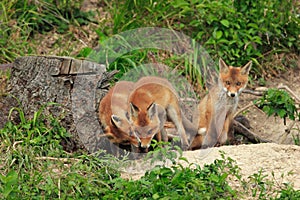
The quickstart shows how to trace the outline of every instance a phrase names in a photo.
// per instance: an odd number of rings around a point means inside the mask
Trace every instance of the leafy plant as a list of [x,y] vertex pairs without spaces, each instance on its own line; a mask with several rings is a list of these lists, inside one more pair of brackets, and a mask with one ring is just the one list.
[[300,197],[300,190],[295,190],[291,185],[287,184],[285,188],[281,189],[278,193],[279,193],[279,197],[274,198],[277,200],[292,199],[299,199]]
[[254,102],[257,106],[263,110],[268,116],[274,115],[284,119],[284,124],[286,124],[286,119],[287,117],[292,120],[295,120],[296,118],[300,118],[300,116],[296,108],[295,103],[295,102],[287,92],[282,90],[273,89],[269,89],[262,97]]
[[[176,145],[173,148],[170,142],[158,142],[154,140],[151,146],[153,150],[153,151],[148,152],[145,158],[146,161],[150,161],[151,164],[155,163],[157,161],[163,162],[162,163],[163,166],[167,164],[169,160],[171,163],[176,164],[178,159],[180,160],[184,160],[184,158],[182,156],[183,153],[180,147]],[[175,142],[176,141],[180,139],[174,138]]]
[[26,23],[34,30],[41,32],[50,30],[54,27],[58,27],[57,31],[62,33],[68,29],[68,25],[72,23],[74,24],[81,25],[87,24],[89,22],[89,18],[93,16],[91,12],[84,12],[80,10],[81,1],[58,1],[48,0],[35,2],[29,1],[21,1],[17,0],[12,8],[15,11],[14,16],[17,20],[17,24],[22,24]]
[[143,198],[152,199],[172,199],[182,197],[186,199],[213,199],[220,198],[227,199],[236,198],[238,193],[237,191],[232,189],[228,184],[227,177],[231,175],[235,176],[236,174],[227,170],[233,165],[232,160],[217,160],[212,164],[206,165],[202,168],[197,165],[191,165],[187,167],[184,167],[180,165],[171,167],[162,166],[158,166],[148,172],[140,179],[136,181],[128,180],[130,181],[124,181],[119,179],[115,180],[112,192],[106,194],[105,198],[122,198],[139,199]]
[[[15,171],[11,170],[13,171],[9,171],[6,176],[0,174],[0,191],[2,194],[4,198],[13,197],[17,191],[18,181],[18,175]],[[1,198],[1,194],[0,196]]]
[[[261,65],[265,58],[264,55],[271,55],[280,52],[299,52],[299,40],[297,39],[300,28],[300,20],[297,14],[297,4],[291,0],[285,1],[258,1],[242,0],[228,1],[224,0],[220,1],[213,0],[203,1],[184,0],[168,1],[162,1],[124,0],[120,2],[118,1],[105,2],[109,7],[113,17],[113,29],[112,33],[115,34],[131,29],[150,26],[171,28],[183,32],[190,36],[203,46],[213,58],[217,59],[221,56],[226,62],[236,66],[241,66],[250,60],[254,61],[253,71],[260,76],[264,70]],[[196,73],[192,69],[186,62],[184,68],[185,74],[201,85],[201,81],[198,76],[203,74]],[[171,67],[177,66],[174,62]],[[196,60],[197,56],[192,60]],[[105,32],[109,35],[111,33]]]

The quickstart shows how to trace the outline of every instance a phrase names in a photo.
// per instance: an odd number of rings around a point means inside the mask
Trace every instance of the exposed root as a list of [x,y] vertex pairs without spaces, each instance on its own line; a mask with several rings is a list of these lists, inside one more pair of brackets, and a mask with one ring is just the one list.
[[234,120],[233,124],[235,129],[236,130],[249,139],[250,142],[255,143],[267,143],[272,141],[265,139],[264,139],[258,136],[258,135],[251,131],[249,129],[239,122],[235,120]]

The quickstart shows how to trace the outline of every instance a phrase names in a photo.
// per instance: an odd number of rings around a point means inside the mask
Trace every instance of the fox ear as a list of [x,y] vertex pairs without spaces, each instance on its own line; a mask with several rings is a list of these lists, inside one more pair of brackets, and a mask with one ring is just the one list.
[[225,73],[227,73],[229,69],[228,65],[221,59],[223,58],[220,58],[219,61],[219,71]]
[[122,121],[118,116],[114,115],[111,116],[111,121],[113,125],[114,125],[118,128],[120,128],[122,125]]
[[252,62],[253,61],[249,61],[246,65],[241,68],[241,74],[246,75],[248,75],[250,70],[251,70]]
[[153,103],[148,107],[147,112],[148,110],[148,117],[152,120],[156,114],[157,115],[158,115],[157,106],[155,103]]
[[130,102],[130,115],[128,116],[132,117],[137,118],[139,110],[139,108],[135,106],[135,105]]

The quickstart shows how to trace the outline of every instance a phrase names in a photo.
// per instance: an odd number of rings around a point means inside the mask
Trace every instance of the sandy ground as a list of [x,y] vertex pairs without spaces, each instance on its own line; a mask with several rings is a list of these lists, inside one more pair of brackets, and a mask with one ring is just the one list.
[[[224,146],[201,150],[184,152],[183,157],[187,158],[190,163],[196,163],[202,166],[213,163],[215,159],[222,159],[220,151],[224,152],[226,158],[229,157],[236,161],[237,166],[239,166],[241,175],[243,180],[249,181],[249,177],[255,173],[259,173],[260,169],[262,172],[262,176],[266,176],[265,181],[269,180],[275,182],[278,187],[284,183],[289,183],[293,185],[296,190],[300,190],[300,146],[292,145],[281,145],[273,143],[265,143],[261,144],[242,145],[232,146]],[[150,165],[141,164],[141,161],[136,161],[131,167],[127,167],[122,176],[123,178],[134,179],[138,179],[144,175],[145,171],[151,169]],[[241,183],[234,179],[230,179],[229,182],[234,188],[241,188]],[[187,166],[187,162],[181,162],[182,166]]]

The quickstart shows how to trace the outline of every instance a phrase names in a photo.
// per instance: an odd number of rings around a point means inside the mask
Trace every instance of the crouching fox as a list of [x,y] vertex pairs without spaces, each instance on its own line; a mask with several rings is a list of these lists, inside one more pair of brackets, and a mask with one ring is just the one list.
[[[127,81],[118,81],[116,85],[111,88],[104,98],[100,101],[99,110],[99,116],[100,122],[104,129],[105,136],[107,136],[112,143],[116,145],[129,146],[132,151],[136,153],[140,151],[140,147],[146,148],[144,143],[150,144],[153,137],[155,136],[158,141],[162,141],[161,131],[163,130],[163,126],[166,120],[166,114],[164,109],[159,106],[152,106],[148,113],[151,118],[154,122],[149,130],[137,127],[133,127],[128,115],[128,96],[132,91],[134,87],[134,83]],[[145,133],[149,134],[151,129],[151,137],[138,137],[136,136]],[[157,119],[152,117],[155,112],[157,115]],[[166,135],[163,135],[163,139],[167,140]],[[147,149],[145,149],[142,151],[147,152]],[[149,145],[147,145],[148,149]]]
[[[148,76],[140,79],[135,85],[134,89],[130,95],[128,101],[130,106],[128,111],[130,120],[135,128],[136,132],[138,138],[144,138],[148,137],[149,139],[147,142],[141,142],[141,146],[145,148],[149,147],[150,143],[150,139],[155,133],[156,130],[152,128],[157,124],[158,113],[156,109],[161,108],[166,111],[166,116],[169,120],[173,122],[181,138],[181,144],[183,149],[185,150],[189,147],[189,143],[183,123],[188,121],[183,114],[180,107],[176,91],[174,89],[171,84],[167,79],[152,76]],[[147,126],[147,131],[138,131],[146,128]]]

